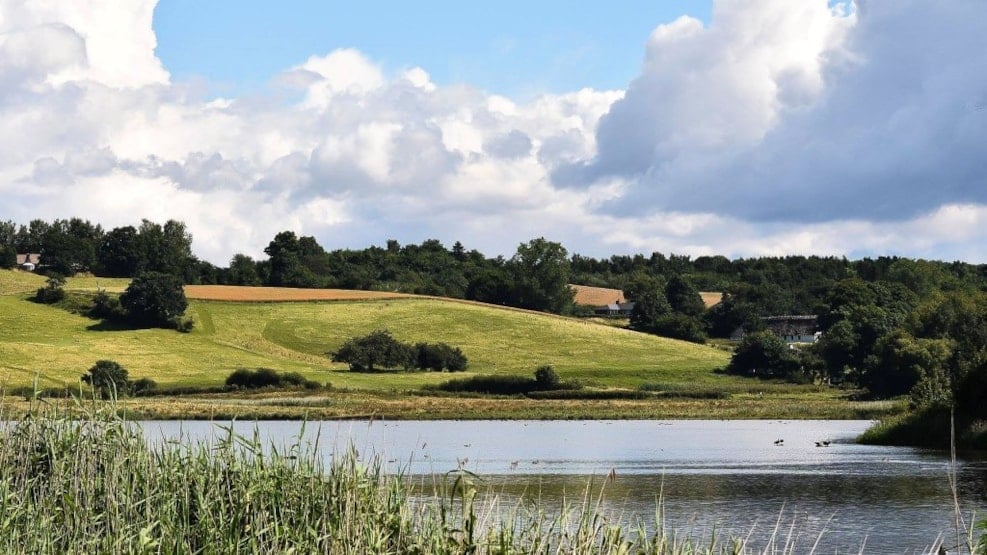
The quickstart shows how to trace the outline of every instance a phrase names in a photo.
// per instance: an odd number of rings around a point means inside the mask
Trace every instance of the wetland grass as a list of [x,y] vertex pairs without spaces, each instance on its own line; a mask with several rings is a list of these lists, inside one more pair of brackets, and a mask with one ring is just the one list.
[[35,408],[0,431],[0,553],[223,553],[460,554],[606,554],[793,553],[794,546],[781,527],[766,546],[752,547],[742,538],[695,538],[665,530],[660,498],[650,522],[625,519],[602,510],[588,488],[584,498],[555,512],[520,504],[502,511],[494,496],[481,493],[473,474],[459,470],[436,478],[431,493],[413,485],[408,477],[384,473],[379,460],[361,460],[355,450],[337,454],[326,464],[314,445],[302,444],[279,450],[260,444],[259,438],[235,435],[230,428],[213,442],[189,444],[174,442],[149,444],[134,425],[115,416],[116,407],[81,407],[86,416],[70,419],[49,408]]

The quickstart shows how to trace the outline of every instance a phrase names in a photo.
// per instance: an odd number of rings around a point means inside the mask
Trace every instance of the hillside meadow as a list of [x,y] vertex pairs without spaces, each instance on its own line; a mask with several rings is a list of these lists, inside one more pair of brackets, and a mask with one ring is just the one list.
[[[192,288],[189,311],[197,324],[191,334],[161,329],[119,329],[57,307],[32,303],[30,293],[45,283],[43,277],[19,272],[0,272],[0,378],[7,389],[37,384],[50,388],[77,388],[80,376],[99,359],[111,359],[125,366],[133,379],[149,377],[163,387],[219,386],[234,369],[264,367],[298,373],[321,384],[331,384],[333,391],[301,394],[199,396],[195,398],[151,398],[126,402],[148,416],[177,417],[189,416],[326,417],[385,414],[391,417],[654,417],[873,417],[900,409],[894,404],[858,404],[827,388],[763,383],[713,372],[727,364],[730,355],[721,348],[677,341],[575,319],[454,300],[362,292],[318,293],[315,300],[273,302],[256,299],[299,298],[300,291],[280,292],[254,288]],[[620,401],[501,399],[407,395],[449,379],[484,374],[531,376],[537,366],[551,364],[564,379],[577,380],[590,389],[637,389],[645,385],[653,391],[721,392],[723,397]],[[354,373],[325,356],[349,338],[384,328],[405,342],[443,342],[460,347],[470,360],[469,370],[463,373],[407,372]],[[66,289],[86,296],[101,288],[111,292],[123,291],[128,280],[84,277],[69,279]],[[202,298],[239,298],[240,302]]]

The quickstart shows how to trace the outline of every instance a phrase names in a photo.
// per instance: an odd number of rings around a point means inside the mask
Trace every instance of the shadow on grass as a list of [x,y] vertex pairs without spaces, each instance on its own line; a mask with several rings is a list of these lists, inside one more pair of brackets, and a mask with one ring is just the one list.
[[85,327],[89,331],[105,332],[124,331],[132,331],[146,329],[153,329],[155,326],[141,325],[135,324],[130,322],[113,320],[103,320]]

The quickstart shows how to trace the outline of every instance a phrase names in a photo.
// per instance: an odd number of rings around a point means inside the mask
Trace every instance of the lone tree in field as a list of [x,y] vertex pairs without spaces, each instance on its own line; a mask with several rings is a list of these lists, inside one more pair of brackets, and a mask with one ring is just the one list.
[[158,327],[176,327],[188,304],[184,292],[181,280],[173,275],[156,272],[146,272],[136,277],[120,297],[120,304],[126,312],[129,320],[134,324]]
[[364,371],[371,372],[382,369],[409,368],[413,365],[415,352],[412,347],[393,338],[388,330],[376,330],[365,336],[347,340],[336,352],[328,353],[333,362],[344,362],[349,364],[352,371]]
[[81,379],[95,390],[99,392],[102,397],[117,396],[124,396],[129,392],[130,386],[130,382],[128,376],[128,371],[117,362],[109,360],[99,360],[88,371],[88,373],[83,375]]

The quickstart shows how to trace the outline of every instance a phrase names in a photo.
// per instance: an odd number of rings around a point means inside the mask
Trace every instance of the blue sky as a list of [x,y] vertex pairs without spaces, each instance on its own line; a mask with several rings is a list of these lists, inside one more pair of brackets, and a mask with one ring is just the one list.
[[272,76],[315,55],[323,55],[339,48],[356,48],[390,72],[419,65],[440,85],[464,82],[492,93],[524,98],[545,92],[565,92],[582,88],[621,89],[636,75],[641,63],[644,42],[654,27],[685,14],[708,21],[712,3],[693,0],[615,0],[607,2],[536,1],[507,0],[483,3],[442,0],[407,2],[372,0],[353,2],[306,0],[263,1],[249,0],[161,0],[154,11],[154,28],[158,40],[157,55],[176,80],[204,78],[216,94],[237,94],[261,88]]

